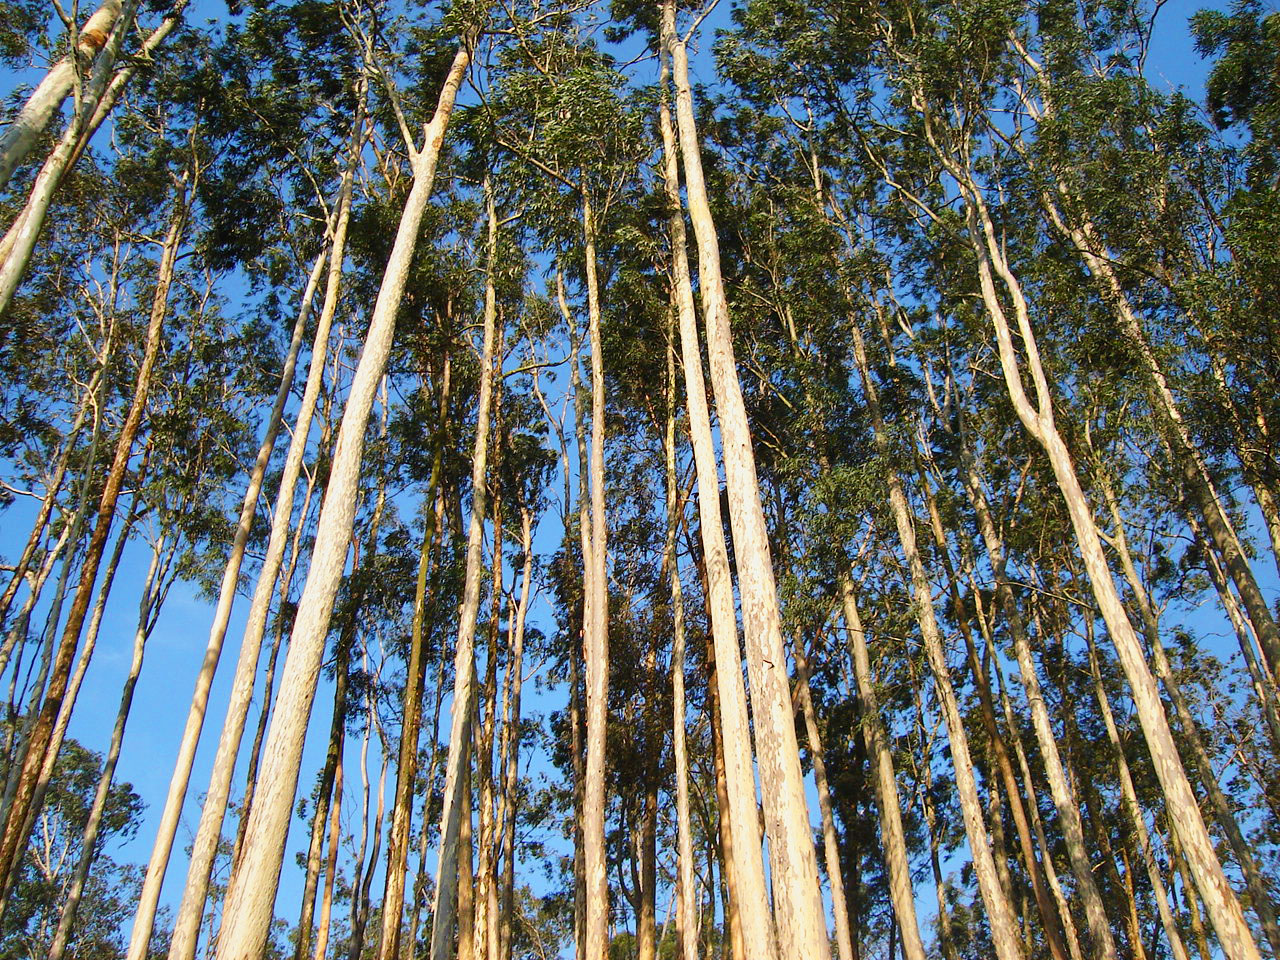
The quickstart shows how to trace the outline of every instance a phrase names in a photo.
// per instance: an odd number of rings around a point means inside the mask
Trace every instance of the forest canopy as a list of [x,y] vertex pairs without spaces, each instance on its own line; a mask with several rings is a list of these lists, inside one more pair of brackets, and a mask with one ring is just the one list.
[[[4,0],[0,47],[7,78],[0,132],[0,958],[64,960],[626,960],[1259,960],[1280,950],[1280,12],[1261,0],[1196,9],[1127,1],[455,0],[102,0],[97,7]],[[1169,89],[1180,58],[1203,58],[1203,79]]]

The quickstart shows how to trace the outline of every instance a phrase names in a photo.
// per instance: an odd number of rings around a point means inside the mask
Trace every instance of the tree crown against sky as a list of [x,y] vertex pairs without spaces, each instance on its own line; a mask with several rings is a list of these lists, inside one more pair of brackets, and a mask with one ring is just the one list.
[[1275,327],[1279,13],[1255,0],[1219,5],[914,0],[877,4],[249,0],[231,7],[108,0],[95,9],[9,5],[0,53],[14,70],[0,140],[0,696],[0,936],[12,956],[374,958],[651,957],[1241,958],[1276,952],[1280,516]]

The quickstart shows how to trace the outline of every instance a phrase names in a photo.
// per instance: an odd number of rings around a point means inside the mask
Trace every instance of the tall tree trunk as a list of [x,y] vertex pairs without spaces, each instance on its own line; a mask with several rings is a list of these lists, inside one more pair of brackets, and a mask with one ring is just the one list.
[[[582,678],[585,634],[588,627],[591,598],[585,582],[585,572],[590,552],[590,531],[585,403],[579,361],[580,341],[577,329],[565,298],[562,269],[557,263],[557,300],[570,332],[570,395],[578,469],[577,520],[584,575],[579,636],[570,640],[569,662],[570,680],[570,713],[573,789],[574,956],[576,960],[585,960],[586,886],[583,817],[585,785],[585,763]],[[569,481],[566,475],[566,527],[568,522]]]
[[1097,652],[1089,635],[1089,658],[1095,693],[1108,738],[1117,767],[1124,806],[1150,881],[1161,924],[1165,932],[1174,960],[1189,960],[1154,853],[1145,821],[1100,671]]
[[337,863],[340,851],[340,820],[342,808],[343,788],[343,760],[341,746],[338,751],[333,787],[333,795],[329,812],[329,850],[326,862],[324,882],[313,960],[325,960],[330,932],[332,912],[336,881]]
[[1084,830],[1079,814],[1079,804],[1066,777],[1052,724],[1041,689],[1025,625],[1008,582],[1004,546],[995,526],[976,462],[966,444],[963,451],[966,472],[965,489],[975,513],[994,576],[996,596],[1013,641],[1020,676],[1031,712],[1032,725],[1040,751],[1078,891],[1083,901],[1095,952],[1114,954],[1115,946],[1111,937],[1100,893],[1094,881],[1091,861],[1084,843]]
[[690,215],[699,253],[699,280],[708,341],[711,375],[719,421],[746,642],[758,760],[769,843],[779,944],[783,957],[828,960],[830,949],[794,723],[770,549],[758,487],[751,439],[734,356],[728,306],[721,277],[719,247],[703,174],[690,85],[687,50],[676,32],[674,0],[663,0],[663,39],[672,59],[676,91],[677,122]]
[[[724,878],[729,891],[728,921],[734,960],[744,960],[747,941],[762,960],[777,960],[777,943],[761,856],[761,841],[746,696],[723,519],[720,507],[719,482],[688,261],[684,221],[681,209],[675,133],[665,102],[660,115],[664,145],[664,182],[668,202],[673,255],[673,294],[677,307],[690,434],[698,486],[698,506],[706,583],[705,594],[714,647],[709,662],[715,676],[708,693],[713,699],[713,716],[718,718],[717,783],[725,785],[725,795],[720,797],[721,847],[725,860]],[[663,3],[665,36],[674,32],[673,12]],[[668,40],[663,43],[667,56],[672,56]]]
[[459,47],[442,88],[436,111],[427,127],[424,148],[411,156],[413,183],[403,211],[342,420],[308,576],[300,601],[277,699],[276,714],[265,749],[261,783],[250,817],[245,860],[231,878],[217,954],[219,960],[240,960],[260,954],[267,939],[296,787],[302,748],[324,650],[324,642],[342,574],[354,520],[365,434],[374,397],[389,355],[395,322],[453,103],[470,60],[471,34]]
[[[402,702],[403,719],[397,758],[397,775],[388,848],[388,858],[382,908],[382,924],[378,960],[398,960],[400,949],[409,838],[417,773],[418,744],[421,727],[421,706],[426,666],[424,657],[427,583],[437,531],[434,508],[438,493],[449,405],[451,370],[448,354],[444,357],[438,416],[434,438],[431,472],[423,499],[425,523],[417,573],[405,687]],[[433,726],[431,734],[434,739],[436,731]]]
[[497,692],[501,609],[503,597],[503,550],[505,507],[501,486],[498,481],[503,447],[502,385],[499,381],[495,386],[496,431],[490,494],[493,532],[491,555],[492,581],[490,591],[490,615],[487,633],[485,682],[480,693],[484,702],[484,712],[475,741],[475,779],[479,781],[479,831],[476,845],[475,946],[477,960],[488,960],[496,945],[496,882],[494,858],[496,854],[494,816],[495,789],[493,756],[497,721]]
[[[427,729],[431,731],[431,748],[424,781],[424,798],[419,840],[417,875],[414,884],[414,900],[405,945],[406,960],[417,955],[418,945],[418,933],[427,898],[428,862],[428,842],[431,832],[429,825],[433,822],[432,801],[435,779],[441,752],[438,736],[439,722],[445,688],[444,679],[448,648],[442,643],[435,673],[435,692],[431,721]],[[436,526],[439,531],[444,529],[443,505],[446,495],[442,489],[436,504]]]
[[[470,824],[471,811],[469,795],[463,796],[464,770],[470,769],[475,677],[474,642],[481,590],[483,537],[486,506],[488,442],[494,377],[497,312],[496,289],[498,219],[489,181],[485,185],[488,228],[483,340],[481,355],[477,423],[472,459],[472,503],[468,530],[463,593],[455,654],[455,671],[448,754],[440,833],[430,960],[447,960],[451,953],[459,878],[459,844],[463,818]],[[470,929],[459,920],[460,935]]]
[[939,830],[936,811],[932,798],[933,784],[932,747],[937,725],[931,730],[927,730],[924,716],[923,689],[913,662],[909,660],[908,665],[913,688],[916,694],[914,698],[916,738],[923,747],[923,756],[912,762],[917,764],[914,773],[914,779],[921,789],[918,790],[928,834],[931,869],[935,885],[935,894],[938,906],[937,926],[939,933],[939,947],[944,960],[957,960],[958,955],[954,941],[948,887],[941,870]]
[[[1175,470],[1180,475],[1204,523],[1209,540],[1239,592],[1247,613],[1257,632],[1266,662],[1274,675],[1280,668],[1280,629],[1244,553],[1243,546],[1215,488],[1207,466],[1187,426],[1150,343],[1114,267],[1116,260],[1086,213],[1077,225],[1067,224],[1050,196],[1043,199],[1051,219],[1077,249],[1091,276],[1099,281],[1102,291],[1145,374],[1153,408],[1165,434]],[[1272,949],[1280,950],[1275,940]],[[1078,198],[1069,198],[1078,206]]]
[[57,647],[44,698],[27,742],[14,796],[0,840],[0,893],[7,897],[27,840],[27,826],[39,812],[33,804],[35,793],[43,786],[40,775],[69,680],[77,646],[94,591],[94,586],[133,449],[146,408],[155,366],[160,350],[174,269],[186,221],[190,184],[185,177],[174,202],[173,214],[163,242],[144,349],[129,409],[121,426],[81,568],[78,585]]
[[[215,672],[219,663],[246,548],[256,514],[263,481],[283,418],[284,406],[291,393],[296,365],[314,294],[323,272],[328,252],[327,246],[317,257],[306,284],[281,375],[280,383],[249,479],[220,588],[206,649],[197,677],[170,784],[135,915],[136,936],[131,936],[129,960],[141,960],[146,956],[159,897],[190,780]],[[184,935],[195,936],[203,908],[203,902]],[[176,950],[171,940],[170,955],[186,958],[183,946]]]
[[478,960],[475,949],[474,930],[474,897],[472,795],[472,767],[471,758],[467,757],[463,765],[460,797],[463,813],[459,829],[458,853],[456,862],[457,910],[457,960]]
[[[252,698],[258,664],[272,596],[286,549],[297,482],[301,474],[312,421],[323,379],[331,325],[336,312],[351,209],[354,172],[364,134],[361,121],[354,125],[349,158],[334,220],[324,300],[313,337],[307,378],[282,472],[264,560],[253,595],[233,679],[229,701],[189,862],[187,878],[170,941],[169,960],[195,960],[196,946],[211,874],[228,802],[232,778]],[[194,756],[181,755],[162,817],[162,825],[148,870],[134,927],[152,925],[165,869],[179,819]],[[293,384],[294,344],[281,383],[281,396],[287,396],[286,386]],[[309,278],[298,320],[304,325],[312,297],[313,280]],[[274,407],[271,422],[278,432],[280,419]],[[185,760],[186,771],[179,791],[177,780]],[[252,477],[250,483],[256,505],[257,491]],[[269,437],[274,445],[274,433],[269,426]],[[302,331],[295,327],[295,341]]]
[[[931,586],[917,546],[913,519],[900,476],[891,467],[887,473],[890,505],[903,554],[908,566],[914,603],[913,608],[924,642],[924,648],[947,729],[955,772],[957,789],[970,850],[981,896],[988,915],[994,947],[1000,960],[1021,960],[1022,956],[1013,910],[1000,883],[977,790],[964,722],[952,682],[933,603]],[[850,332],[855,363],[859,371],[871,416],[875,446],[882,456],[887,455],[889,441],[878,398],[878,391],[870,371],[861,331],[856,323],[850,323]]]
[[1240,867],[1250,894],[1251,903],[1273,951],[1280,955],[1280,928],[1268,887],[1254,856],[1252,846],[1246,839],[1219,784],[1199,726],[1166,656],[1155,612],[1138,572],[1129,548],[1123,520],[1116,497],[1108,479],[1104,476],[1098,479],[1113,522],[1111,543],[1120,561],[1120,567],[1137,604],[1144,634],[1151,651],[1156,672],[1168,693],[1184,737],[1200,773],[1199,780],[1209,799],[1210,808]]
[[337,802],[335,785],[344,750],[351,651],[356,610],[352,609],[351,631],[344,626],[335,651],[335,679],[328,747],[318,786],[315,812],[307,860],[294,956],[296,960],[307,960],[310,954],[313,915],[316,892],[320,877],[321,861],[330,805]]
[[[698,960],[698,907],[695,887],[693,843],[689,803],[689,774],[687,753],[685,675],[686,645],[683,593],[677,553],[677,534],[685,504],[680,495],[676,469],[676,402],[677,396],[674,312],[669,320],[667,334],[667,414],[664,435],[665,488],[667,517],[663,562],[670,580],[672,625],[671,671],[673,696],[672,719],[672,742],[676,798],[677,842],[676,919],[681,960]],[[670,131],[671,123],[665,100],[667,83],[665,75],[662,80],[664,120],[664,134]]]
[[605,828],[605,803],[607,704],[609,673],[607,539],[604,480],[605,407],[601,315],[596,258],[596,223],[585,180],[581,191],[591,357],[591,436],[589,469],[590,509],[590,549],[584,552],[584,588],[590,601],[585,607],[589,615],[584,624],[586,707],[586,756],[582,814],[586,887],[585,960],[607,960],[609,941],[609,912]]

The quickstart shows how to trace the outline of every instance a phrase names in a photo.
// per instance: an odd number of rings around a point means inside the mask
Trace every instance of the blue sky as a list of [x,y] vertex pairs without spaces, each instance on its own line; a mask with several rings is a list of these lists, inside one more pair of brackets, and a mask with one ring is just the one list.
[[[206,645],[212,606],[185,583],[173,587],[148,647],[146,664],[139,682],[117,777],[132,784],[148,805],[137,838],[112,855],[144,864],[153,840],[187,710],[191,687]],[[135,543],[127,551],[125,564],[108,605],[98,651],[90,667],[69,734],[93,749],[104,750],[118,703],[120,686],[128,668],[136,617],[137,595],[148,557],[145,544]],[[1214,5],[1188,0],[1169,0],[1157,18],[1147,75],[1158,87],[1180,90],[1199,100],[1208,66],[1194,51],[1186,21],[1199,8]],[[197,799],[205,784],[225,706],[239,638],[243,631],[247,600],[241,596],[234,610],[221,666],[212,692],[206,726],[186,806],[186,814],[166,883],[163,902],[174,906],[185,877],[185,858],[180,849],[189,841],[198,813]],[[323,689],[317,698],[299,785],[305,792],[322,762],[330,714]],[[305,847],[305,827],[296,823],[288,845],[280,912],[291,920],[300,883],[292,853]],[[24,537],[32,510],[22,501],[0,516],[0,554],[11,557]],[[708,29],[727,22],[730,5],[724,1],[706,25],[694,59],[696,80],[714,83]],[[536,694],[527,686],[526,710],[544,713],[563,704],[556,692]],[[356,802],[358,745],[349,741],[346,808],[352,810]],[[0,78],[0,92],[7,94],[34,75],[30,70]],[[533,609],[545,632],[554,631],[549,605],[539,602]],[[539,540],[559,540],[553,512],[544,522]],[[218,9],[197,7],[194,19],[198,20]],[[548,770],[546,761],[538,758],[535,769]],[[1276,585],[1271,577],[1266,585],[1274,597]],[[376,880],[375,899],[380,896],[381,880]],[[238,772],[236,791],[243,779]]]

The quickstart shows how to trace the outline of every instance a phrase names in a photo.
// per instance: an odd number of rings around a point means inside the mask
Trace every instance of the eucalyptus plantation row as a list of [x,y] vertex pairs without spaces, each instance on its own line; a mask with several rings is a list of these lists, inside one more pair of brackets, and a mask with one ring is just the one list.
[[[107,0],[94,11],[18,0],[0,26],[0,55],[17,72],[0,143],[0,511],[0,957],[444,960],[452,959],[1013,960],[1247,960],[1280,954],[1280,446],[1280,334],[1280,15],[1254,0],[1184,16],[1143,4],[937,0],[712,3],[258,0],[188,11],[185,0]],[[1160,31],[1188,34],[1211,67],[1205,90],[1167,91]],[[141,793],[123,777],[146,769],[169,786]],[[173,732],[165,756],[142,745],[157,728]],[[179,672],[167,664],[177,637],[190,654]]]

